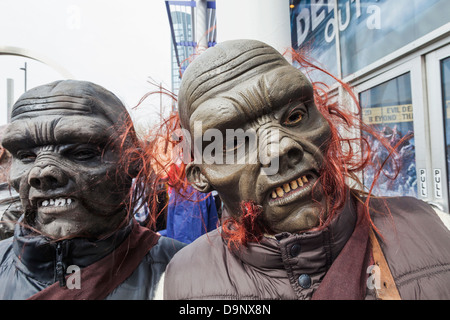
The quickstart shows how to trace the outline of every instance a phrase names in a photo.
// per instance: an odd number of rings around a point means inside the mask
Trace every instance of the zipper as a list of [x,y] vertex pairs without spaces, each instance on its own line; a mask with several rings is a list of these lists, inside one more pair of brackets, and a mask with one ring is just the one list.
[[62,242],[58,242],[56,248],[56,281],[60,281],[59,282],[60,287],[66,287],[65,270],[63,260],[63,253]]

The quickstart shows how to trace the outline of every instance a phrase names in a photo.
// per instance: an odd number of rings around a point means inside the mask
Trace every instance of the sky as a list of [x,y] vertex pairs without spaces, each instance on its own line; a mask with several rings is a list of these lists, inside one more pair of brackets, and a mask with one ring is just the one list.
[[6,91],[8,78],[14,79],[14,102],[24,92],[25,80],[25,72],[21,68],[27,67],[27,89],[56,80],[69,78],[94,82],[115,93],[124,103],[130,111],[137,127],[144,127],[159,120],[161,106],[166,114],[170,109],[171,101],[165,98],[161,101],[159,95],[153,95],[138,107],[134,108],[145,94],[158,89],[152,83],[160,84],[167,89],[171,90],[171,52],[170,29],[164,0],[0,0],[0,52],[22,52],[46,63],[23,57],[7,55],[0,55],[0,126],[7,122]]

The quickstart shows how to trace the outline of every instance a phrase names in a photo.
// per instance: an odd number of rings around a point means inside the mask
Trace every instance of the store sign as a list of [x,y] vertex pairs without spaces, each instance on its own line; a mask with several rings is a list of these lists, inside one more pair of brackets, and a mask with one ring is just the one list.
[[411,103],[406,105],[390,106],[381,107],[367,108],[363,109],[363,121],[367,124],[385,124],[389,123],[412,122],[413,120],[413,108]]
[[376,4],[365,4],[366,0],[340,0],[336,16],[335,11],[335,7],[334,0],[301,0],[292,12],[291,23],[291,29],[292,45],[294,49],[302,48],[308,50],[311,56],[333,74],[338,75],[337,65],[336,42],[336,34],[339,29],[341,35],[346,32],[348,28],[352,29],[352,21],[364,21],[364,28],[368,30],[381,29],[381,8]]
[[[300,46],[311,36],[322,23],[324,23],[322,30],[324,40],[329,43],[335,40],[337,26],[341,32],[346,30],[350,23],[351,19],[360,19],[363,14],[361,0],[348,0],[344,3],[340,3],[340,9],[338,9],[338,25],[334,13],[334,0],[312,0],[304,2],[304,6],[296,17],[297,45]],[[377,4],[367,5],[364,10],[365,20],[367,29],[381,29],[381,9]]]
[[337,63],[336,44],[337,33],[339,32],[341,64],[344,77],[363,68],[440,27],[449,22],[450,12],[449,0],[337,0],[337,9],[335,5],[335,0],[294,0],[296,4],[291,11],[291,39],[293,48],[307,49],[314,59],[326,67],[330,71],[338,75],[336,68]]

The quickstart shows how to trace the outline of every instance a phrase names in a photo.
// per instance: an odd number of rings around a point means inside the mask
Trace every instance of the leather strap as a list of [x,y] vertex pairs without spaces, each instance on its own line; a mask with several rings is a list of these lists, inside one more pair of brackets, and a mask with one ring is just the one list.
[[374,232],[372,228],[370,230],[370,239],[372,246],[372,252],[375,266],[376,264],[379,268],[380,274],[380,287],[375,289],[377,299],[384,300],[401,300],[401,298],[392,275],[390,271],[389,267],[379,243]]
[[363,210],[358,210],[356,224],[352,234],[339,254],[332,263],[322,281],[315,292],[313,293],[312,300],[364,300],[366,296],[367,272],[368,266],[372,263],[371,248],[369,237],[370,226],[365,220]]

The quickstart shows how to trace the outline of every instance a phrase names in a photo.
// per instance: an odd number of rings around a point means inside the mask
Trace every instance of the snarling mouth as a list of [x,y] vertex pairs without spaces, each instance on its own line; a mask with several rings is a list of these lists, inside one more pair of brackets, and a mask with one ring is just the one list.
[[38,202],[38,207],[63,207],[68,206],[74,203],[75,200],[71,198],[65,198],[59,197],[61,198],[51,199],[43,199],[39,201]]
[[281,198],[298,189],[299,188],[304,188],[309,182],[309,181],[306,175],[303,176],[288,183],[284,183],[282,187],[278,187],[273,190],[271,194],[271,198],[274,199]]
[[277,205],[284,205],[303,197],[309,194],[314,178],[312,175],[306,174],[300,177],[293,180],[275,188],[271,191],[270,196],[270,204]]

